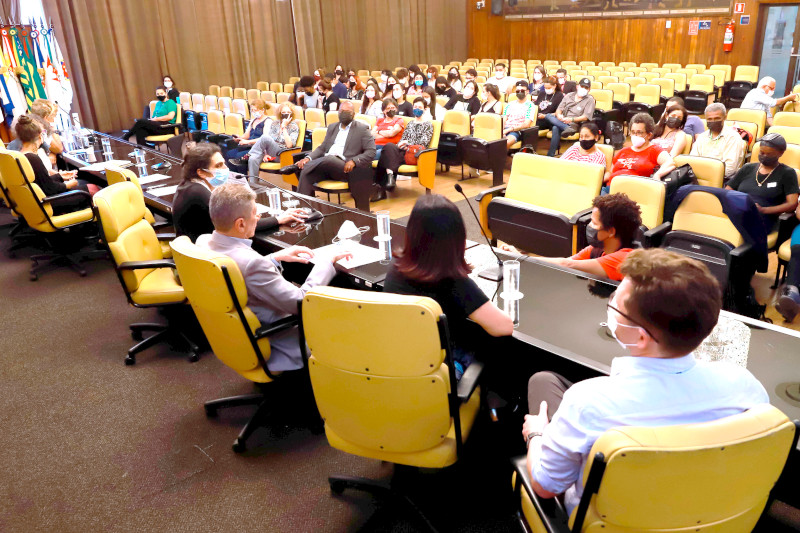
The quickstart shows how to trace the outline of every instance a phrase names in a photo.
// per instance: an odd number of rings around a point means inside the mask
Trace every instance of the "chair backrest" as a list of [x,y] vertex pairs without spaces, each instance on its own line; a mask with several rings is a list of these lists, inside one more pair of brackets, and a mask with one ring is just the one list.
[[[800,127],[784,125],[774,125],[770,127],[770,133],[777,133],[784,137],[787,143],[791,144],[800,145]],[[779,115],[782,113],[779,113],[775,116]]]
[[635,76],[640,77],[645,72],[647,72],[647,69],[643,67],[630,67],[627,69],[635,75]]
[[180,104],[184,111],[189,111],[193,110],[192,94],[188,92],[181,92],[179,95]]
[[206,111],[207,112],[218,109],[218,97],[213,95],[206,95],[204,98],[203,107],[202,111]]
[[479,113],[474,116],[473,131],[473,136],[488,141],[492,141],[502,138],[502,117],[499,115],[491,113]]
[[217,103],[218,109],[223,112],[231,112],[232,100],[230,97],[223,97],[218,98]]
[[453,133],[462,136],[470,136],[471,114],[467,111],[448,110],[444,115],[442,122],[442,132]]
[[574,66],[577,64],[576,61],[568,60],[562,60],[560,63],[562,67],[566,68],[566,67],[570,66]]
[[616,83],[604,83],[604,87],[614,93],[614,100],[619,102],[626,103],[630,101],[630,84],[625,83],[614,82]]
[[234,88],[232,98],[237,99],[246,99],[247,95],[247,90],[244,88]]
[[684,136],[685,140],[685,145],[682,154],[687,155],[691,154],[691,149],[694,141],[694,137],[690,134],[685,132],[682,132]]
[[666,63],[662,64],[662,68],[665,68],[670,69],[671,72],[675,72],[678,69],[682,68],[682,64],[670,63]]
[[233,96],[233,91],[232,87],[228,86],[221,86],[220,89],[220,97],[232,98]]
[[301,79],[299,76],[291,76],[290,78],[289,76],[288,82],[291,84],[293,84],[297,82]]
[[187,236],[181,236],[170,243],[178,273],[186,295],[212,349],[218,359],[244,377],[255,382],[271,382],[266,365],[270,355],[268,339],[254,340],[254,333],[262,324],[247,306],[247,292],[244,280],[236,263],[226,255],[208,250],[193,244]]
[[220,96],[220,86],[218,85],[210,85],[208,90],[208,94],[211,95],[218,97]]
[[731,65],[721,64],[713,64],[715,65],[710,65],[709,70],[720,70],[725,72],[725,76],[724,81],[730,81],[731,79],[732,70]]
[[631,67],[635,67],[638,65],[634,62],[620,62],[619,61],[618,66],[621,67],[626,70]]
[[686,67],[688,69],[694,69],[696,70],[698,74],[703,74],[707,67],[703,64],[687,64]]
[[248,89],[247,92],[247,101],[249,102],[260,97],[260,90],[258,89]]
[[618,83],[619,79],[615,76],[605,75],[597,75],[596,77],[597,81],[603,83],[604,87],[604,88],[608,88],[608,84],[613,83]]
[[709,69],[704,70],[703,74],[710,75],[714,76],[714,86],[718,87],[722,87],[726,80],[725,78],[727,73],[723,70],[717,69]]
[[241,114],[234,112],[226,113],[224,118],[225,122],[225,133],[228,135],[235,135],[240,136],[244,134],[243,119]]
[[674,215],[672,229],[692,232],[721,239],[736,247],[743,243],[742,236],[724,212],[718,198],[713,194],[701,191],[693,191],[687,195],[678,207]]
[[377,118],[375,116],[358,113],[354,116],[354,120],[358,120],[366,124],[371,128],[375,126]]
[[[590,94],[595,98],[595,108],[604,111],[609,111],[613,109],[614,93],[609,89],[597,89],[591,88]],[[598,83],[597,81],[592,83]]]
[[191,95],[192,109],[197,112],[201,112],[205,110],[205,96],[199,93],[194,93]]
[[319,127],[312,130],[312,150],[315,149],[324,142],[325,137],[327,133],[327,127]]
[[307,108],[305,111],[305,119],[307,124],[307,129],[312,131],[317,128],[323,127],[324,128],[326,124],[325,118],[325,114],[324,110],[317,108]]
[[268,89],[274,92],[277,93],[283,92],[283,84],[279,82],[271,82]]
[[698,181],[699,185],[721,188],[724,180],[725,166],[721,160],[715,158],[700,156],[686,155],[680,154],[673,159],[676,166],[680,166],[686,164],[690,165]]
[[[137,175],[132,170],[115,166],[107,166],[105,172],[106,180],[109,185],[117,183],[130,182],[137,186],[140,191],[143,191]],[[144,217],[150,224],[154,224],[155,220],[150,210],[145,207],[145,212]]]
[[269,89],[269,83],[265,81],[258,81],[256,87],[259,92],[260,93],[264,91],[268,91]]
[[658,64],[656,63],[640,63],[640,67],[645,69],[648,71],[652,71],[652,69],[657,68],[658,68]]
[[613,165],[614,148],[612,145],[603,143],[597,143],[595,146],[604,154],[606,161],[606,171],[611,172]]
[[656,84],[641,83],[635,87],[633,101],[647,104],[653,106],[658,105],[660,101],[660,86]]
[[34,183],[35,177],[32,167],[26,156],[19,152],[15,151],[0,150],[0,174],[3,180],[4,187],[15,212],[20,215],[31,228],[43,232],[52,232],[57,231],[49,220],[54,211],[49,204],[41,203],[45,196],[38,184]]
[[668,79],[672,79],[674,83],[674,91],[681,92],[686,89],[686,75],[682,73],[676,73],[675,72],[667,74],[663,76]]
[[[459,418],[450,414],[451,371],[445,358],[450,350],[441,342],[444,326],[441,307],[431,298],[328,287],[313,287],[302,301],[302,320],[304,335],[310,351],[308,366],[315,399],[324,423],[330,445],[352,452],[355,447],[363,455],[390,453],[421,456],[427,451],[442,445],[451,435]],[[456,458],[452,457],[439,467],[445,466]],[[403,323],[406,328],[397,328],[396,323]],[[410,337],[402,331],[415,331]],[[406,461],[414,460],[406,455]]]
[[758,110],[737,108],[731,108],[727,114],[727,120],[734,121],[750,122],[756,124],[758,127],[757,138],[761,138],[764,134],[766,123],[766,112],[762,110]]
[[581,65],[584,70],[588,73],[592,73],[601,72],[602,68],[598,66],[592,65]]
[[224,115],[222,111],[218,110],[213,110],[208,112],[208,130],[216,134],[221,134],[225,132],[225,126]]
[[734,81],[747,81],[753,83],[757,83],[759,74],[759,66],[753,65],[740,65],[736,67],[734,77]]
[[339,122],[338,111],[330,111],[325,115],[326,121],[326,125],[329,125],[333,123],[337,123]]
[[613,62],[598,62],[597,65],[606,70],[608,70],[608,67],[615,67],[615,63]]
[[591,89],[603,89],[603,85],[602,82],[598,81],[592,81],[591,84]]
[[276,103],[276,94],[274,91],[266,90],[260,92],[260,98],[266,102],[271,103]]
[[292,83],[283,84],[283,92],[290,93],[292,93],[294,89],[294,82]]
[[713,75],[703,74],[696,74],[691,77],[689,87],[690,90],[697,90],[704,91],[709,93],[713,93],[715,89],[715,78]]
[[675,80],[668,78],[657,78],[659,77],[651,79],[649,83],[657,85],[661,88],[661,95],[668,99],[675,95],[674,94]]
[[597,66],[594,61],[581,61],[580,63],[579,61],[579,66],[588,70],[588,67],[597,67],[598,71],[601,67]]
[[698,73],[696,69],[692,68],[681,68],[683,69],[678,69],[674,72],[677,73],[681,73],[685,75],[687,80],[691,79],[692,76]]
[[522,202],[552,210],[570,217],[581,210],[591,207],[593,198],[600,193],[605,167],[598,165],[552,158],[533,154],[519,153],[514,156],[505,198]]
[[650,72],[655,73],[659,75],[659,77],[664,77],[665,74],[668,74],[672,72],[671,69],[662,67],[660,68],[654,68],[650,69]]
[[[787,150],[780,156],[779,161],[782,163],[795,169],[800,169],[800,145],[787,143]],[[758,162],[758,157],[760,153],[760,142],[757,142],[753,145],[750,162]],[[769,132],[773,132],[771,128]]]
[[650,229],[662,224],[666,191],[664,183],[658,180],[626,175],[615,177],[610,186],[610,194],[623,193],[639,205],[641,212],[642,224]]
[[640,77],[625,77],[624,79],[623,77],[623,82],[628,84],[631,88],[635,89],[638,85],[642,84],[646,84],[647,79]]
[[[584,472],[585,487],[598,486],[596,493],[590,489],[585,496],[589,504],[582,531],[605,531],[673,532],[682,531],[751,531],[758,521],[796,440],[796,426],[780,410],[768,404],[761,404],[743,413],[708,422],[660,427],[619,427],[606,431],[593,445]],[[589,480],[595,462],[602,458],[604,469],[598,468],[590,485]]]
[[276,95],[276,103],[281,104],[281,103],[289,101],[291,94],[286,92],[278,92]]
[[620,80],[624,80],[624,78],[633,77],[635,77],[633,73],[633,72],[628,71],[624,70],[620,70],[614,73]]
[[658,78],[659,74],[658,73],[650,72],[642,72],[639,76],[643,78],[648,82],[646,83],[652,83],[652,80]]
[[249,109],[249,105],[247,101],[243,99],[234,99],[232,102],[231,111],[240,115],[245,119],[249,120],[250,116]]
[[[141,189],[131,182],[126,181],[109,185],[95,194],[93,200],[104,238],[116,267],[125,262],[138,261],[150,261],[163,259],[162,249],[152,226],[145,218],[146,209]],[[130,294],[138,290],[141,280],[155,269],[146,269],[124,270],[119,271],[126,292]]]
[[543,62],[543,66],[545,67],[558,66],[559,64],[559,62],[555,60],[546,60]]
[[[773,122],[774,126],[800,127],[800,113],[794,112],[786,112],[782,111],[775,114],[773,118]],[[772,132],[772,127],[769,131]]]

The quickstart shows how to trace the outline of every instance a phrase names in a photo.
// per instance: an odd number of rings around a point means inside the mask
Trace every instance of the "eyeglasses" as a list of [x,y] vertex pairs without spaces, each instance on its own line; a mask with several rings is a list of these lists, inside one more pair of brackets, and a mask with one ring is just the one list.
[[656,342],[658,342],[657,338],[645,327],[638,323],[628,315],[619,310],[614,304],[615,302],[616,291],[613,291],[610,296],[607,304],[607,308],[612,310],[623,317],[637,327],[641,328],[643,330]]

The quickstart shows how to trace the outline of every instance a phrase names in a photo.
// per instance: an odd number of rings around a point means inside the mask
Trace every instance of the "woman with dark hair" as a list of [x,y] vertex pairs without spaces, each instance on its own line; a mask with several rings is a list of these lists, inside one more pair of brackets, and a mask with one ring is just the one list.
[[347,88],[348,88],[347,99],[354,100],[361,100],[363,97],[365,88],[360,79],[357,76],[353,75],[348,77]]
[[[233,137],[237,145],[227,151],[224,155],[230,169],[236,170],[235,166],[243,164],[246,160],[240,160],[249,153],[254,144],[263,136],[265,123],[269,120],[267,113],[270,107],[265,101],[259,98],[256,98],[250,101],[250,111],[251,119],[243,135]],[[235,164],[231,160],[237,160]]]
[[[554,77],[548,77],[546,70],[543,65],[535,65],[533,72],[533,81],[530,82],[529,87],[529,92],[533,95],[535,91],[541,94],[545,89],[544,85],[547,79],[552,78],[553,84],[557,86],[556,80]],[[559,86],[557,93],[561,93]]]
[[673,158],[681,154],[686,146],[686,139],[683,134],[683,130],[688,116],[687,110],[679,104],[669,105],[664,114],[656,125],[654,132],[654,136],[652,143],[669,152]]
[[388,86],[387,95],[384,99],[390,97],[395,100],[398,110],[398,115],[408,117],[413,116],[413,104],[405,98],[405,89],[403,85],[398,82]]
[[499,90],[495,84],[488,83],[483,86],[484,96],[484,100],[480,107],[479,112],[484,113],[502,114],[503,105],[501,100],[501,96]]
[[180,92],[175,86],[174,81],[170,74],[165,74],[162,79],[162,84],[167,90],[167,97],[177,103],[179,99]]
[[462,91],[464,82],[461,77],[460,73],[457,67],[451,66],[448,71],[446,79],[447,84],[456,92],[459,93]]
[[435,90],[437,95],[441,96],[445,96],[449,99],[455,97],[458,93],[455,89],[448,85],[447,80],[443,76],[439,76],[439,77],[435,79]]
[[618,175],[636,175],[661,180],[668,173],[675,168],[674,162],[669,153],[651,142],[655,128],[655,123],[652,117],[646,113],[636,113],[629,122],[629,130],[631,142],[631,146],[619,150],[614,156],[612,171],[606,175],[603,192],[607,192],[614,177]]
[[513,334],[513,323],[510,317],[495,306],[472,279],[468,277],[471,269],[464,259],[465,251],[466,230],[460,212],[453,202],[438,194],[420,196],[411,212],[406,229],[404,246],[396,255],[384,282],[384,291],[394,293],[427,296],[438,302],[447,318],[451,338],[457,380],[474,358],[474,343],[467,319],[474,321],[492,336],[504,336]]
[[[422,96],[427,107],[427,111],[431,120],[443,120],[446,109],[438,103],[436,96],[436,92],[434,88],[429,86],[424,89]],[[408,114],[412,115],[413,111]],[[411,107],[410,102],[409,105]]]
[[392,83],[390,82],[390,78],[394,79],[391,71],[387,69],[383,69],[380,74],[380,81],[378,84],[380,91],[385,94],[388,89]]
[[365,90],[360,113],[366,115],[374,116],[377,118],[383,118],[382,106],[382,102],[377,84],[368,83]]
[[445,109],[452,110],[450,109],[458,110],[469,111],[470,115],[474,115],[480,111],[481,104],[478,95],[478,86],[475,81],[465,83],[462,93],[451,98],[445,105]]
[[382,149],[387,143],[396,143],[400,141],[404,128],[403,118],[397,115],[397,102],[392,98],[385,98],[382,103],[383,117],[377,119],[375,126],[372,127],[371,132],[375,142],[376,148],[375,160],[379,160]]
[[540,89],[534,103],[538,109],[538,113],[537,126],[542,130],[551,129],[552,125],[545,117],[548,113],[555,113],[559,106],[564,96],[555,78],[551,76],[543,79],[542,83],[539,85]]
[[437,67],[433,66],[429,66],[426,70],[427,84],[429,85],[433,84],[435,80],[439,77],[439,71]]
[[408,88],[406,92],[407,96],[411,98],[421,96],[424,87],[427,86],[427,81],[422,73],[414,74],[412,85]]
[[599,140],[600,135],[600,131],[597,125],[592,122],[582,122],[579,131],[579,140],[568,149],[561,157],[562,160],[575,161],[602,165],[605,169],[607,165],[606,155],[598,149],[596,144]]
[[[177,236],[186,235],[194,242],[199,235],[213,232],[214,228],[209,212],[209,202],[213,189],[227,183],[230,173],[218,145],[210,143],[200,143],[188,150],[182,164],[182,181],[178,186],[173,199],[173,221]],[[279,225],[294,222],[302,222],[306,217],[305,213],[298,209],[289,209],[278,218],[271,216],[261,218],[258,223],[257,230],[271,229]]]

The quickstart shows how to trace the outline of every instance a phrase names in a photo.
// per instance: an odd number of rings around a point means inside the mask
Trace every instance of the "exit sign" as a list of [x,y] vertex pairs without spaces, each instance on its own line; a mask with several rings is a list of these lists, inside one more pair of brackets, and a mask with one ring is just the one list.
[[744,13],[745,9],[745,3],[735,3],[734,13],[739,14]]

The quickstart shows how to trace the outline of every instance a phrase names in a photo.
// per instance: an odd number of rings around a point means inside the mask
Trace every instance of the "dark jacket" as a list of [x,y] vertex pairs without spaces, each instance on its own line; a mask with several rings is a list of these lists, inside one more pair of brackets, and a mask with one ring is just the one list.
[[534,103],[536,104],[539,109],[538,117],[543,119],[546,114],[555,113],[565,94],[557,90],[553,95],[547,95],[542,89],[539,93]]
[[444,107],[448,110],[452,110],[457,102],[467,102],[470,115],[474,115],[480,112],[480,101],[477,96],[474,96],[468,100],[465,100],[461,94],[451,98]]
[[[356,165],[363,166],[369,165],[375,159],[376,149],[374,139],[368,126],[360,121],[354,120],[350,126],[350,130],[347,137],[343,154],[346,161],[352,160]],[[310,154],[310,159],[315,160],[321,158],[331,149],[339,132],[340,123],[336,122],[328,126],[324,141]]]
[[577,91],[577,86],[576,82],[572,81],[565,81],[565,83],[563,87],[561,92],[564,94]]

